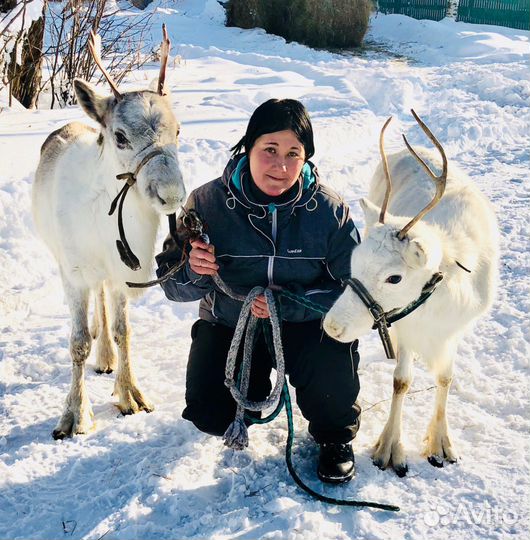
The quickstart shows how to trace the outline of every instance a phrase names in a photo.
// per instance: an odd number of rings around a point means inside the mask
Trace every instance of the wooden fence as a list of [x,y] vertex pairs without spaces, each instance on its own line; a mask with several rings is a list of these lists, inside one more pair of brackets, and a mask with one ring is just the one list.
[[378,0],[378,8],[380,12],[391,14],[401,14],[412,17],[416,19],[428,19],[438,21],[445,17],[448,3],[448,0]]
[[487,24],[503,26],[520,29],[530,30],[530,0],[460,0],[457,15],[457,21],[479,24]]
[[[456,20],[470,23],[496,25],[526,30],[530,30],[530,0],[459,0]],[[427,19],[439,21],[447,15],[449,0],[378,0],[378,10],[383,13],[394,14],[403,14],[418,19]]]

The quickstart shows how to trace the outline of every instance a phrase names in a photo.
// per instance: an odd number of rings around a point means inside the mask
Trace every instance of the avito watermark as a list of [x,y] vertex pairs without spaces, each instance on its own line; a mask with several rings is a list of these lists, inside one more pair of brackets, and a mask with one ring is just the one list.
[[424,521],[428,526],[433,527],[445,526],[458,524],[496,526],[504,525],[509,526],[516,524],[519,520],[520,516],[512,510],[491,505],[487,500],[482,503],[461,502],[455,507],[444,505],[437,505],[423,516]]

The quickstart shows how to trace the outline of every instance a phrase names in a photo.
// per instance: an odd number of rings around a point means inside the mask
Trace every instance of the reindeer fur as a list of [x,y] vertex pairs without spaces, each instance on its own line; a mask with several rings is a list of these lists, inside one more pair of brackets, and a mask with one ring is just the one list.
[[[471,323],[491,306],[496,288],[498,267],[498,228],[492,206],[463,172],[450,163],[445,192],[439,204],[410,229],[402,241],[397,238],[398,232],[433,198],[433,183],[423,168],[407,149],[387,157],[392,181],[392,192],[384,224],[377,222],[386,187],[383,165],[379,165],[373,177],[368,200],[361,201],[366,221],[365,240],[352,252],[351,265],[352,277],[359,279],[385,311],[405,306],[420,296],[422,288],[435,272],[443,272],[444,278],[427,302],[415,311],[392,326],[392,335],[397,354],[397,362],[394,372],[394,388],[389,419],[374,449],[373,462],[382,469],[391,465],[400,477],[407,473],[406,457],[401,441],[403,400],[412,382],[412,364],[416,357],[423,358],[436,379],[436,393],[434,411],[425,439],[425,454],[433,465],[442,466],[444,461],[453,462],[457,460],[457,453],[450,438],[446,410],[447,397],[453,376],[453,364],[458,342]],[[351,341],[370,331],[374,320],[359,299],[348,286],[324,319],[324,328],[330,336],[340,341]],[[439,155],[420,147],[416,152],[435,170],[442,170]],[[403,279],[397,284],[387,282],[388,277],[398,275]],[[468,269],[470,274],[457,265],[457,261]]]
[[[92,339],[97,338],[96,371],[109,373],[117,367],[115,393],[119,401],[118,406],[123,414],[131,414],[143,410],[149,412],[153,407],[140,390],[130,361],[130,328],[128,318],[128,298],[141,293],[141,289],[129,289],[125,281],[147,281],[151,272],[156,234],[161,214],[173,213],[185,199],[184,185],[178,163],[176,141],[179,128],[168,98],[151,91],[129,92],[115,97],[101,96],[85,81],[75,80],[75,89],[79,102],[87,114],[99,124],[99,131],[78,122],[69,124],[52,133],[43,144],[33,190],[33,214],[37,229],[57,261],[72,320],[70,351],[73,365],[72,383],[63,414],[53,434],[56,439],[87,432],[93,428],[93,415],[84,380],[85,362],[90,352]],[[120,260],[116,245],[118,235],[116,215],[108,216],[110,204],[124,184],[115,177],[121,173],[134,171],[142,157],[155,148],[162,151],[150,161],[139,172],[137,182],[130,188],[124,204],[123,223],[131,248],[140,260],[141,269],[134,272]],[[95,321],[90,332],[88,324],[89,297],[92,293],[96,296]]]

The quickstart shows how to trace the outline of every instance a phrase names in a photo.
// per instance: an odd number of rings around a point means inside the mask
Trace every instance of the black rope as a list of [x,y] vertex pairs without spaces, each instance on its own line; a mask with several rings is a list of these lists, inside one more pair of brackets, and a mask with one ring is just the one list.
[[122,213],[124,201],[129,188],[131,185],[128,180],[112,202],[108,215],[112,215],[116,209],[116,205],[118,204],[118,225],[120,240],[116,240],[116,245],[122,261],[130,268],[135,271],[141,268],[139,260],[133,252],[126,239],[123,223]]
[[432,294],[435,290],[439,282],[443,280],[443,274],[440,272],[436,272],[423,288],[420,297],[404,308],[387,312],[385,315],[388,325],[401,319],[413,312],[425,302]]
[[184,266],[186,262],[186,258],[184,256],[183,260],[169,268],[164,275],[160,278],[146,282],[126,282],[126,285],[131,288],[146,288],[154,286],[160,284],[164,283],[170,279],[174,274]]
[[[250,424],[265,424],[275,419],[279,414],[285,404],[288,432],[285,454],[286,464],[289,472],[295,483],[304,491],[319,501],[342,506],[371,508],[395,512],[401,511],[398,506],[387,504],[368,501],[363,501],[343,499],[338,499],[320,494],[307,486],[299,476],[294,468],[292,461],[292,449],[295,435],[292,405],[287,381],[284,379],[281,397],[277,406],[273,412],[265,418],[259,419],[247,414],[244,416]],[[273,347],[270,322],[267,320],[261,320],[261,326],[266,344],[274,365],[274,347]],[[280,305],[278,301],[278,314],[281,321]]]
[[[182,222],[186,235],[186,241],[192,241],[196,239],[200,239],[209,244],[208,236],[205,232],[205,227],[198,213],[193,209],[187,210],[182,206],[183,215]],[[146,288],[161,284],[167,281],[179,270],[185,265],[187,258],[185,246],[182,251],[182,257],[180,262],[170,267],[160,278],[146,282],[125,282],[131,288]],[[177,225],[176,213],[168,214],[169,233],[176,243]],[[120,193],[113,203],[114,208],[115,202],[121,193]],[[216,276],[212,276],[216,283]],[[110,210],[113,211],[112,205]]]
[[393,505],[368,501],[363,501],[344,499],[337,499],[332,497],[328,497],[318,493],[306,485],[300,478],[293,467],[292,460],[292,447],[294,439],[294,427],[291,400],[287,382],[284,382],[283,393],[283,399],[286,408],[288,427],[288,438],[286,448],[286,463],[292,478],[299,487],[316,499],[326,503],[344,506],[359,507],[365,507],[396,512],[400,512],[400,507]]
[[162,155],[165,153],[160,149],[156,149],[144,156],[134,172],[127,172],[116,175],[117,180],[125,180],[126,183],[112,202],[108,215],[112,215],[116,208],[117,203],[119,202],[118,213],[118,224],[120,239],[116,241],[117,250],[123,263],[130,268],[135,271],[141,268],[139,260],[134,253],[127,242],[123,225],[122,212],[124,200],[130,187],[136,182],[138,174],[144,165],[153,158],[158,155]]

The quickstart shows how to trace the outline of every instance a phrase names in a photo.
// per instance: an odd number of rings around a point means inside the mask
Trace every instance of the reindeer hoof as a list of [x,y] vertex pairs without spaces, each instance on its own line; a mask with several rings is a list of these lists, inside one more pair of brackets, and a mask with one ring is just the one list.
[[110,374],[114,371],[113,370],[112,368],[108,368],[104,369],[95,368],[95,370],[94,370],[96,374]]
[[109,374],[113,372],[117,367],[117,359],[115,355],[111,351],[109,352],[105,350],[101,351],[98,346],[97,356],[96,359],[95,372],[99,374],[104,373]]
[[394,470],[398,477],[402,478],[406,476],[408,472],[408,465],[406,464],[402,465],[397,465],[393,467]]
[[86,405],[79,410],[76,407],[75,411],[70,408],[67,408],[61,417],[55,429],[53,430],[52,435],[55,440],[60,440],[71,437],[74,435],[83,435],[89,433],[95,429],[94,415],[90,406]]
[[133,405],[127,406],[123,406],[117,403],[116,405],[120,411],[123,416],[133,415],[141,411],[146,411],[144,412],[149,413],[154,410],[154,406],[145,402],[137,403]]
[[433,466],[437,468],[441,468],[444,466],[442,457],[436,455],[432,455],[427,458],[429,463]]
[[71,436],[71,433],[69,434],[64,431],[60,429],[55,429],[54,431],[53,429],[52,435],[54,440],[63,440],[63,439]]
[[73,421],[72,424],[66,427],[59,427],[53,430],[52,434],[53,440],[62,440],[66,438],[70,438],[74,435],[84,435],[92,431],[95,427],[94,423],[89,429],[85,429],[77,425],[74,430]]
[[72,432],[74,421],[74,414],[71,410],[66,410],[61,417],[55,429],[53,430],[52,435],[55,440],[61,440],[72,436]]
[[379,458],[374,458],[372,461],[373,464],[381,470],[385,470],[387,465],[383,459]]
[[390,465],[397,475],[397,476],[401,478],[407,475],[408,469],[405,452],[402,443],[398,440],[392,440],[387,438],[382,435],[376,444],[374,449],[374,453],[372,457],[373,464],[383,471]]
[[[398,477],[402,478],[406,476],[408,472],[408,466],[405,462],[405,464],[392,465],[393,470],[394,470]],[[387,464],[381,459],[372,459],[373,464],[381,470],[386,470]]]
[[118,396],[119,400],[116,405],[123,415],[128,415],[135,414],[141,411],[152,412],[154,409],[153,405],[148,401],[138,387],[131,385],[125,385],[117,380],[115,384],[115,389],[114,394]]

